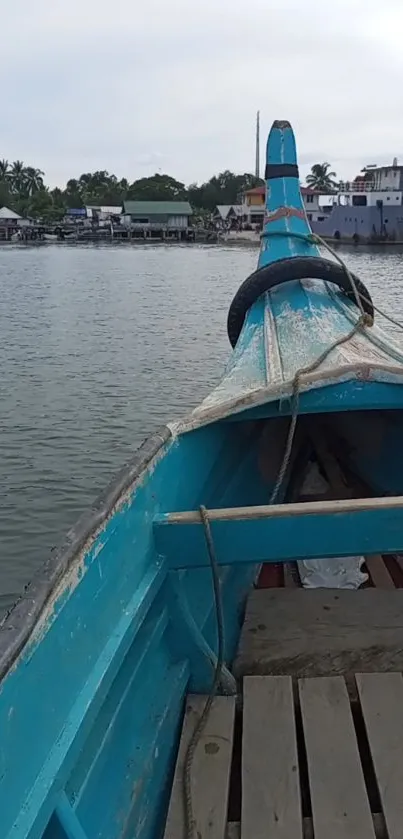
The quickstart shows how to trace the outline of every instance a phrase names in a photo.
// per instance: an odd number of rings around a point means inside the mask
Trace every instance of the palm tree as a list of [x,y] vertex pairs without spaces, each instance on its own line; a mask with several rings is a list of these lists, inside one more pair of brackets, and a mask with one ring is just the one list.
[[315,189],[325,192],[332,192],[337,185],[333,179],[337,176],[334,171],[329,171],[331,165],[327,162],[320,164],[314,164],[311,169],[311,173],[307,175],[306,180],[307,185]]
[[32,196],[36,192],[43,189],[44,185],[43,180],[44,172],[39,169],[30,166],[25,169],[25,181],[24,185],[29,195]]
[[24,165],[22,161],[17,160],[13,162],[10,174],[10,177],[13,191],[17,193],[23,192],[25,187],[25,169]]
[[4,159],[0,161],[0,181],[5,181],[10,173],[9,164],[8,160]]

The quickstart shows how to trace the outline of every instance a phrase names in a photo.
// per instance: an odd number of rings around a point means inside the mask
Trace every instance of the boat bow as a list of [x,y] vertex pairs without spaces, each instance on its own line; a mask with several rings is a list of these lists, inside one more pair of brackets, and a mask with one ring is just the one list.
[[[361,407],[357,398],[357,385],[393,385],[403,383],[403,349],[393,344],[377,326],[353,328],[359,321],[360,314],[346,273],[344,279],[351,297],[327,279],[325,270],[323,281],[306,277],[281,283],[261,294],[246,312],[244,322],[225,373],[220,383],[191,415],[176,427],[176,431],[185,431],[198,425],[240,414],[260,408],[258,415],[263,417],[262,407],[266,405],[266,415],[290,413],[290,402],[296,374],[307,368],[314,368],[302,375],[299,382],[299,390],[302,398],[300,410],[345,410],[371,406],[364,399]],[[294,134],[289,123],[276,121],[268,137],[266,161],[266,210],[257,271],[249,280],[255,278],[269,268],[284,267],[285,263],[296,266],[308,257],[315,266],[324,262],[312,236],[300,191]],[[391,396],[378,387],[374,407],[394,407],[397,403],[389,404]],[[304,393],[315,391],[319,398],[304,405]],[[332,385],[344,386],[339,392]],[[349,340],[342,340],[353,332]]]

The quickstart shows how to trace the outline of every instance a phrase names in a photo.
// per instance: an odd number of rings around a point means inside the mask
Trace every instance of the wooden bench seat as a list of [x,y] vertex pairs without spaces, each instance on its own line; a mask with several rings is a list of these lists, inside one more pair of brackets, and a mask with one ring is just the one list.
[[382,672],[392,670],[403,671],[403,589],[385,589],[369,588],[357,591],[326,589],[273,589],[253,590],[248,599],[245,618],[233,670],[237,678],[257,674],[283,674],[297,677],[341,674],[352,677],[357,672]]

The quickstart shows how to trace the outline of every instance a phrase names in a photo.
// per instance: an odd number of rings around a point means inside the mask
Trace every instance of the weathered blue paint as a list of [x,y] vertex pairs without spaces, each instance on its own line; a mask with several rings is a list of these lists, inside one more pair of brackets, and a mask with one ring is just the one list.
[[[52,555],[0,629],[0,839],[153,839],[161,834],[187,690],[207,691],[212,680],[217,644],[211,573],[207,560],[202,528],[158,526],[167,512],[196,510],[201,503],[210,508],[267,504],[284,451],[288,423],[290,387],[296,369],[322,352],[327,343],[350,328],[358,312],[329,287],[292,282],[259,299],[250,310],[221,384],[183,424],[154,434],[69,535],[60,551]],[[329,552],[395,550],[400,544],[401,521],[394,515],[372,518],[343,517],[343,528],[323,518],[297,523],[249,522],[212,525],[217,544],[228,668],[235,653],[246,596],[260,562],[316,552]],[[376,333],[366,345],[374,356],[374,367],[347,365],[340,374],[341,356],[334,361],[337,377],[301,392],[300,413],[322,413],[349,442],[350,465],[383,494],[403,492],[403,473],[398,454],[403,448],[401,410],[386,418],[379,410],[364,445],[358,418],[365,408],[402,408],[403,354]],[[316,246],[293,235],[309,232],[296,177],[287,176],[267,182],[267,214],[258,266],[290,256],[317,255]],[[268,163],[295,163],[294,133],[287,124],[275,123],[268,141]],[[231,674],[225,670],[223,685],[232,690]],[[288,472],[277,501],[282,501],[287,490]]]
[[[64,790],[69,790],[69,797],[87,836],[121,837],[126,824],[138,823],[138,839],[153,836],[156,815],[155,802],[162,794],[171,768],[182,705],[189,679],[196,689],[207,689],[213,673],[202,654],[190,674],[190,653],[186,656],[186,626],[176,607],[163,562],[154,549],[152,526],[154,516],[165,509],[182,509],[202,503],[228,503],[227,487],[233,486],[233,503],[243,503],[247,490],[250,447],[246,448],[244,432],[212,426],[164,443],[136,484],[127,490],[97,534],[82,548],[52,595],[19,658],[0,684],[0,806],[4,838],[15,839],[42,837]],[[255,570],[230,568],[222,570],[229,655],[233,654],[237,634],[239,603],[244,601]],[[197,627],[202,636],[212,614],[211,573],[197,571]],[[181,597],[192,605],[193,589],[188,571],[180,575]],[[209,627],[205,642],[214,652],[217,640]],[[140,729],[133,726],[139,707],[145,710]],[[143,792],[132,795],[135,782]],[[244,449],[245,461],[237,458]],[[155,753],[162,755],[156,763]]]
[[[372,382],[356,380],[352,382],[348,381],[335,385],[329,385],[319,390],[304,391],[300,396],[298,413],[302,415],[319,413],[342,412],[350,412],[356,410],[377,410],[381,404],[384,410],[394,410],[403,408],[403,388],[398,384]],[[222,422],[227,424],[229,423],[250,421],[281,416],[290,416],[292,409],[291,398],[287,397],[280,401],[264,404],[256,408],[249,409],[225,418]]]
[[[300,190],[298,177],[285,177],[266,180],[266,210],[265,221],[262,234],[262,240],[258,266],[262,267],[277,260],[294,256],[315,256],[320,253],[315,245],[298,238],[283,236],[287,232],[306,235],[311,232],[306,216],[305,210]],[[288,123],[275,122],[269,134],[267,143],[266,158],[268,164],[297,164],[295,137],[291,127]],[[271,217],[277,213],[279,209],[284,207],[299,211],[301,217],[291,214],[271,221]]]
[[78,818],[77,817],[65,792],[62,792],[53,819],[56,824],[51,825],[49,831],[55,833],[61,830],[66,838],[67,839],[88,839]]
[[[403,508],[379,506],[379,509],[315,514],[311,512],[297,515],[293,513],[276,517],[214,521],[211,525],[218,565],[236,564],[272,562],[283,562],[295,559],[351,556],[375,553],[403,553]],[[155,519],[155,536],[158,550],[172,569],[193,568],[210,565],[203,528],[200,523],[172,523],[166,514]],[[395,499],[384,499],[387,504]]]

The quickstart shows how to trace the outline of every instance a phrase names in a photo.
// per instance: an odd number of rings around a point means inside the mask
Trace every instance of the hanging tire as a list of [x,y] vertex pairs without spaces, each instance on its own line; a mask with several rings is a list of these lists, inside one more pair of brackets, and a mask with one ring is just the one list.
[[[235,347],[243,326],[246,315],[249,309],[261,295],[279,285],[293,280],[310,279],[319,279],[336,284],[346,295],[349,299],[356,303],[355,296],[349,279],[343,266],[335,262],[319,257],[293,257],[277,261],[255,271],[244,281],[238,290],[231,304],[228,315],[227,326],[228,334],[232,347]],[[352,274],[364,311],[373,318],[374,310],[371,297],[364,283]]]

